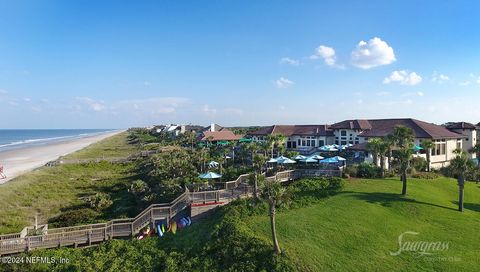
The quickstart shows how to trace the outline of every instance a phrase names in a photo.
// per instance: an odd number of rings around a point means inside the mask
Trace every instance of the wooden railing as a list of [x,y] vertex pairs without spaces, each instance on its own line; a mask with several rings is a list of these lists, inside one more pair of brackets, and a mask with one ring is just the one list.
[[[27,251],[38,248],[51,248],[65,246],[80,246],[89,245],[118,237],[134,236],[145,226],[158,220],[166,220],[167,224],[171,219],[184,210],[191,204],[203,204],[212,203],[216,204],[225,203],[237,198],[251,195],[253,188],[245,183],[246,179],[248,175],[242,175],[236,180],[231,182],[227,182],[224,189],[212,191],[198,192],[190,192],[187,190],[170,203],[156,204],[151,205],[134,218],[118,219],[103,223],[85,225],[52,229],[44,230],[42,235],[29,236],[21,235],[21,233],[0,235],[0,255],[17,253]],[[280,172],[275,175],[266,179],[284,182],[297,179],[304,176],[317,176],[321,174],[320,172],[316,173],[305,172],[304,170],[291,170]],[[327,170],[330,171],[340,171],[338,170]]]

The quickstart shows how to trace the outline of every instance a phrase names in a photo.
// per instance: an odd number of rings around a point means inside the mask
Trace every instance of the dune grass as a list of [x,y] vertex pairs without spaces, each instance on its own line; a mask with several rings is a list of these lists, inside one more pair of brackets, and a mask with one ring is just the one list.
[[[0,186],[0,234],[18,232],[26,226],[33,225],[36,213],[40,223],[45,223],[51,218],[65,211],[78,208],[84,205],[83,197],[100,192],[109,194],[113,201],[112,207],[101,215],[100,220],[134,215],[138,212],[135,208],[135,200],[127,191],[130,181],[136,178],[133,164],[116,164],[105,162],[99,163],[73,164],[60,165],[52,167],[43,167],[20,176],[9,182]],[[127,143],[126,139],[127,133],[121,133],[68,156],[68,158],[82,159],[89,158],[96,158],[104,155],[114,157],[127,156],[131,153],[136,152],[136,147]]]
[[138,150],[138,146],[130,144],[127,141],[128,132],[122,132],[106,139],[93,144],[83,149],[63,157],[65,159],[72,160],[81,159],[118,158],[122,158],[127,157]]
[[[400,196],[401,184],[397,179],[373,180],[347,180],[345,189],[340,193],[312,206],[280,212],[277,216],[278,233],[280,244],[297,265],[300,271],[474,271],[480,260],[479,250],[480,238],[479,228],[480,224],[480,185],[468,183],[465,190],[465,212],[461,213],[457,211],[457,186],[455,180],[444,178],[433,180],[409,180],[408,197]],[[399,250],[398,235],[408,231],[418,232],[418,235],[411,234],[405,236],[403,241],[437,241],[450,243],[448,250],[436,252],[429,256],[419,256],[411,252],[403,252],[398,256],[391,256],[389,252],[395,252]],[[253,234],[261,239],[270,240],[270,228],[267,216],[251,216],[248,222]]]

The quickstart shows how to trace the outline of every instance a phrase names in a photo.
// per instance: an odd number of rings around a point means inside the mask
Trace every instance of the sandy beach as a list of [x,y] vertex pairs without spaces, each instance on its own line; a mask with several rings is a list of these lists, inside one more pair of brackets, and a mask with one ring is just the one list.
[[6,179],[0,179],[0,184],[5,183],[18,176],[24,173],[45,165],[47,162],[55,160],[60,157],[82,149],[92,144],[112,136],[121,132],[122,131],[116,131],[114,132],[110,132],[98,135],[90,136],[78,139],[67,140],[65,141],[37,146],[26,147],[13,150],[4,151],[0,152],[0,162],[4,167],[4,172],[7,177]]

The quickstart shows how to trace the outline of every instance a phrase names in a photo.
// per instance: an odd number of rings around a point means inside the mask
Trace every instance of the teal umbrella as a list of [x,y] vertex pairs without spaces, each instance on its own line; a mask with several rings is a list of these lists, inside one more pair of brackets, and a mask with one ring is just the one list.
[[296,160],[302,160],[308,158],[305,156],[301,155],[297,155],[297,156],[293,158]]
[[222,175],[212,172],[208,172],[206,173],[201,174],[200,173],[199,178],[206,179],[214,179],[222,177]]
[[277,163],[278,162],[277,159],[273,158],[272,158],[268,161],[266,162],[269,163]]
[[252,139],[248,138],[242,138],[238,141],[241,143],[246,142],[244,143],[248,143],[252,142]]
[[312,157],[308,157],[299,161],[302,161],[300,162],[311,163],[316,163],[317,161],[318,160]]

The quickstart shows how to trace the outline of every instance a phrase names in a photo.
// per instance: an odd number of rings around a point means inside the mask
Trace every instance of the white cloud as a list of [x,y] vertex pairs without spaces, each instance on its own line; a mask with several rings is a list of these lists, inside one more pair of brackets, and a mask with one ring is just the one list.
[[480,84],[480,76],[479,76],[476,81],[476,83]]
[[181,97],[153,97],[151,98],[142,99],[126,100],[114,103],[113,103],[111,108],[116,111],[129,112],[134,111],[134,112],[152,115],[165,114],[174,113],[178,108],[190,103],[189,99]]
[[432,82],[435,82],[442,83],[446,81],[450,80],[449,76],[445,75],[440,73],[440,74],[435,71],[434,72],[432,78]]
[[384,41],[377,37],[375,37],[367,42],[363,41],[363,40],[359,42],[356,48],[352,51],[351,56],[351,61],[353,65],[362,69],[368,69],[379,66],[384,65],[390,64],[396,60],[393,48]]
[[105,110],[105,106],[103,101],[97,101],[91,98],[87,97],[76,97],[76,99],[86,105],[89,109],[93,111],[98,112]]
[[418,96],[423,97],[424,95],[424,93],[420,91],[418,91],[417,94]]
[[469,81],[462,81],[464,82],[460,82],[459,85],[462,86],[466,86],[470,85],[471,82]]
[[223,111],[228,114],[233,115],[243,115],[244,111],[242,109],[234,108],[225,108]]
[[279,79],[275,81],[275,83],[278,89],[279,88],[287,88],[296,83],[294,83],[294,82],[286,78],[282,77],[279,78]]
[[386,77],[383,81],[384,84],[396,83],[400,83],[402,85],[415,85],[419,84],[422,80],[422,77],[414,72],[409,73],[409,72],[405,70],[400,70],[402,71],[394,71],[389,75],[391,76]]
[[375,93],[379,96],[386,96],[390,94],[390,93],[385,91],[382,91]]
[[282,64],[286,64],[294,66],[298,66],[300,64],[299,60],[292,59],[287,57],[284,57],[280,59],[279,63]]
[[8,93],[6,90],[2,89],[0,89],[0,95],[4,95]]
[[143,84],[145,86],[150,86],[151,84],[151,82],[149,81],[144,81]]
[[201,109],[202,112],[208,116],[212,117],[216,115],[217,111],[216,109],[213,109],[208,106],[210,105],[205,104]]
[[309,57],[312,59],[317,59],[322,58],[327,65],[331,66],[335,66],[336,62],[336,57],[335,50],[332,48],[327,46],[321,45],[320,46],[316,48],[314,54]]

